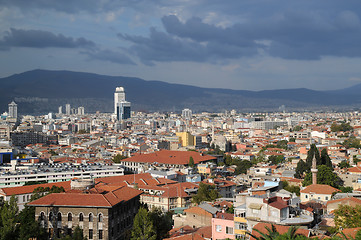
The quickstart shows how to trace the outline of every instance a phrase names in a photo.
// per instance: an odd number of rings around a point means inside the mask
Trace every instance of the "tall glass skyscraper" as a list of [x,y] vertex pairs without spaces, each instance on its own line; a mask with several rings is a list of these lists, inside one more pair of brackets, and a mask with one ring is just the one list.
[[127,119],[131,117],[131,103],[125,100],[125,92],[123,87],[117,87],[115,92],[114,95],[114,113],[116,116],[117,120],[123,120]]

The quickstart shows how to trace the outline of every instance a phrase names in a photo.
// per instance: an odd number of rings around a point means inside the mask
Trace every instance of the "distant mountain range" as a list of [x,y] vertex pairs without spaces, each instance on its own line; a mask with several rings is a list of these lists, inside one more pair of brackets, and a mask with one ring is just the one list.
[[330,91],[317,91],[304,88],[257,91],[236,90],[213,88],[204,88],[186,85],[174,84],[158,81],[148,81],[138,78],[117,76],[117,77],[86,73],[65,71],[33,70],[0,79],[0,112],[7,111],[7,104],[14,100],[18,103],[18,110],[20,114],[37,114],[58,111],[58,106],[70,103],[73,107],[84,106],[87,112],[113,112],[113,95],[116,87],[121,85],[125,88],[127,100],[131,102],[133,110],[154,111],[179,111],[185,108],[189,108],[196,112],[204,111],[213,112],[222,112],[233,109],[240,111],[273,111],[278,109],[280,105],[285,105],[286,109],[291,110],[356,109],[361,106],[361,84],[348,88]]

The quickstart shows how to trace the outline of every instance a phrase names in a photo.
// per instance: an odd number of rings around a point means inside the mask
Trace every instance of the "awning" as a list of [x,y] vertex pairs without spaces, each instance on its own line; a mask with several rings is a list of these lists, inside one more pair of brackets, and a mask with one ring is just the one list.
[[252,203],[249,205],[249,208],[254,209],[260,210],[262,208],[262,204]]

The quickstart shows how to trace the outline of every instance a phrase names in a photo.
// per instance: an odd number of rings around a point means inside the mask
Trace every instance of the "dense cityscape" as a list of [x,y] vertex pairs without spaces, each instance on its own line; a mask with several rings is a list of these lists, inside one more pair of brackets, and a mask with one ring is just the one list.
[[218,113],[194,113],[187,108],[178,113],[148,113],[131,110],[131,103],[126,100],[126,90],[122,87],[117,87],[114,92],[114,112],[88,114],[82,106],[73,107],[68,104],[58,107],[58,112],[45,115],[22,115],[14,101],[8,104],[8,111],[1,114],[0,141],[0,195],[3,200],[2,213],[2,232],[4,239],[165,239],[259,239],[265,234],[293,234],[301,239],[311,237],[340,239],[347,234],[354,238],[360,226],[361,180],[360,140],[361,132],[361,112],[287,112],[286,106],[281,106],[277,112],[249,113],[239,113],[235,110]]
[[256,0],[0,0],[0,240],[276,240],[361,240],[361,0],[320,0],[314,1]]

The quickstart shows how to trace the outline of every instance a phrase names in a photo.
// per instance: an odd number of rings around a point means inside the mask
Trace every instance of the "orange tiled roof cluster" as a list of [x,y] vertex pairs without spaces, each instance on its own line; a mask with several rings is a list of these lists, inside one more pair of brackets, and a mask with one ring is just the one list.
[[314,184],[307,186],[307,187],[299,192],[304,193],[308,193],[325,194],[331,194],[335,192],[340,192],[340,190],[332,187],[328,185],[320,184]]
[[9,196],[15,195],[28,194],[33,193],[34,189],[41,187],[45,188],[47,187],[51,188],[52,186],[63,187],[65,191],[66,191],[70,190],[71,186],[70,185],[70,181],[63,181],[65,182],[48,183],[31,185],[14,187],[5,188],[1,188],[0,190],[0,194],[2,195]]
[[47,195],[28,204],[30,206],[64,206],[75,207],[73,206],[82,207],[102,207],[109,208],[121,202],[129,200],[143,193],[142,191],[134,189],[129,187],[123,186],[115,190],[103,193],[55,193]]
[[214,160],[216,160],[216,158],[212,156],[208,155],[203,155],[197,152],[191,151],[178,151],[163,150],[152,153],[136,155],[132,157],[122,160],[128,162],[151,163],[169,164],[182,165],[188,165],[190,157],[192,157],[194,161],[195,165],[196,164],[203,162]]

